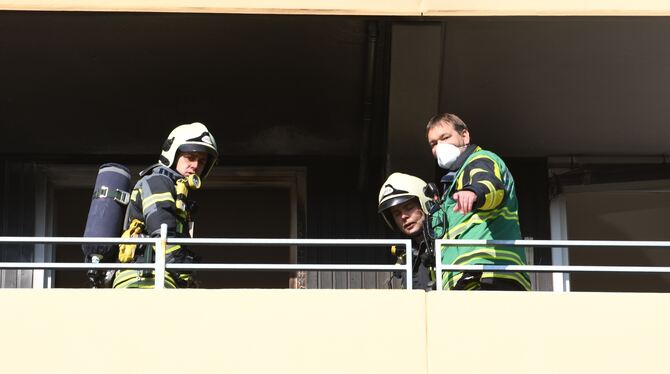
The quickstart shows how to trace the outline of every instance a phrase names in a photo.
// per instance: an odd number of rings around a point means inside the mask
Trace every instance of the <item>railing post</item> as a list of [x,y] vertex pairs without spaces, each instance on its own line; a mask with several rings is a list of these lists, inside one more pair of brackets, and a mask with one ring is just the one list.
[[[567,225],[567,214],[566,199],[562,194],[551,200],[550,205],[550,225],[551,231],[550,235],[552,240],[564,240],[568,238]],[[570,273],[554,272],[552,275],[552,287],[554,292],[570,292]],[[562,266],[569,265],[569,253],[567,247],[555,247],[551,249],[552,265],[557,266]]]
[[413,256],[412,239],[407,239],[403,240],[405,248],[405,256],[406,260],[405,269],[406,277],[405,275],[406,290],[413,290],[413,276],[412,272],[413,266]]
[[442,274],[442,266],[441,253],[442,249],[441,240],[437,239],[434,244],[435,260],[436,268],[435,266],[436,280],[436,291],[443,291]]
[[160,238],[156,242],[154,267],[155,289],[163,289],[165,280],[165,255],[167,244],[167,224],[163,223],[160,229]]

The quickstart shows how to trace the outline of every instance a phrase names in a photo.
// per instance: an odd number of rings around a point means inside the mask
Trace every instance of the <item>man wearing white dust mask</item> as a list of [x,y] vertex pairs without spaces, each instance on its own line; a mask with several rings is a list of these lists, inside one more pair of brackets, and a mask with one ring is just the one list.
[[[513,177],[504,162],[499,156],[472,143],[468,127],[457,115],[445,113],[433,117],[427,124],[427,139],[439,166],[448,172],[442,179],[444,187],[440,209],[430,216],[430,220],[435,238],[454,239],[521,240],[521,235],[518,216],[518,206]],[[442,288],[450,290],[530,290],[531,286],[528,274],[520,272],[462,272],[455,271],[443,273]],[[524,248],[504,246],[444,246],[441,250],[442,263],[456,265],[526,265]]]

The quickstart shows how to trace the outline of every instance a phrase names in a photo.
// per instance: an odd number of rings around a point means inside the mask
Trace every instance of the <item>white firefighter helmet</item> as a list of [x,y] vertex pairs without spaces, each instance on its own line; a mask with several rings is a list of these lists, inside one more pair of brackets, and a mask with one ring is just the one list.
[[416,198],[424,214],[428,215],[428,209],[426,205],[430,200],[424,193],[424,187],[427,185],[425,181],[417,177],[401,173],[394,173],[389,176],[380,189],[378,201],[378,211],[383,217],[386,222],[393,230],[396,226],[390,211],[391,207],[404,203],[412,199]]
[[195,122],[195,123],[181,125],[176,127],[169,135],[163,145],[159,162],[164,165],[173,169],[176,167],[177,155],[178,152],[206,152],[209,156],[206,164],[200,177],[204,179],[209,173],[218,160],[218,149],[214,137],[202,123]]

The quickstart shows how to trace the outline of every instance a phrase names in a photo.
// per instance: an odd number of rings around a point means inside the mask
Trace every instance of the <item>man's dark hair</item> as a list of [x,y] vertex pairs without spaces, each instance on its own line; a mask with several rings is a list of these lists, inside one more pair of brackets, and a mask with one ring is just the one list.
[[438,126],[440,126],[444,123],[451,124],[458,133],[460,133],[468,129],[467,125],[457,116],[455,114],[447,113],[443,113],[434,116],[430,119],[426,127],[426,135],[432,129]]

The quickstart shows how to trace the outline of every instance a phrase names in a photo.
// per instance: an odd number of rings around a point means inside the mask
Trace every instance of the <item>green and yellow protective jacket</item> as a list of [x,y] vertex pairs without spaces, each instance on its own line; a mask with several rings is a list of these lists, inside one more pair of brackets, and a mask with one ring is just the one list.
[[[521,240],[521,235],[518,216],[518,205],[513,178],[502,159],[495,154],[473,144],[468,146],[450,169],[442,198],[443,202],[441,208],[431,216],[431,223],[436,238],[447,239],[498,240]],[[523,248],[502,246],[443,246],[441,254],[442,264],[467,265],[526,265],[526,256]],[[470,190],[478,196],[471,212],[465,215],[453,210],[457,202],[452,197],[454,193],[461,190]],[[530,290],[530,281],[527,273],[493,272],[482,272],[481,281],[487,278],[503,279],[518,283],[523,289]],[[460,272],[444,272],[442,282],[444,289],[452,289],[464,274]]]
[[[132,190],[124,222],[124,231],[128,229],[133,220],[139,220],[144,224],[142,234],[151,237],[160,237],[160,228],[163,223],[167,224],[167,237],[190,238],[189,229],[191,203],[187,201],[183,204],[178,204],[184,208],[178,209],[177,199],[182,197],[178,197],[176,183],[184,177],[177,172],[162,165],[154,165],[140,173],[141,177]],[[153,288],[154,280],[149,274],[145,276],[142,272],[133,270],[117,271],[113,286],[115,288]],[[190,250],[179,245],[169,245],[166,249],[166,263],[187,263],[194,262],[194,256]],[[165,288],[186,287],[190,279],[190,273],[178,274],[170,272],[166,273]],[[145,250],[138,248],[132,262],[146,262]]]

